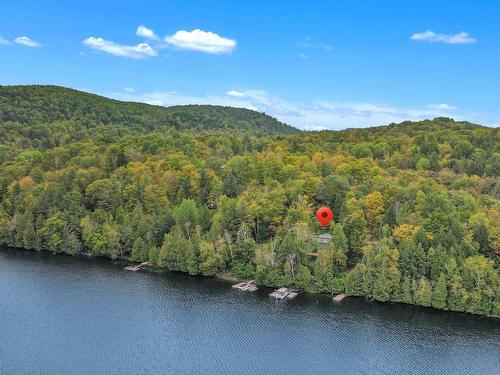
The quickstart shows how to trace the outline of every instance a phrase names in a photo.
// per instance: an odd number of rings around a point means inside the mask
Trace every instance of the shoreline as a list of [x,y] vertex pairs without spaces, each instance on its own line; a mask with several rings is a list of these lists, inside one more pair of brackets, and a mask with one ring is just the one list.
[[[465,317],[473,316],[477,318],[490,319],[500,321],[500,316],[486,315],[476,314],[463,311],[457,311],[446,309],[440,309],[430,306],[424,306],[413,304],[409,304],[401,302],[389,301],[383,302],[372,299],[365,296],[354,296],[346,295],[346,299],[361,299],[367,302],[388,305],[394,304],[417,308],[435,312],[459,314]],[[88,259],[101,259],[108,262],[117,263],[123,263],[140,264],[140,262],[135,262],[128,258],[116,258],[114,259],[106,256],[94,255],[87,253],[80,253],[75,255],[64,253],[55,253],[44,250],[28,249],[5,246],[1,247],[2,248],[17,251],[28,251],[38,253],[43,253],[51,255],[61,255],[71,257],[77,257]],[[160,274],[163,273],[175,273],[184,274],[188,276],[206,279],[216,279],[227,284],[241,282],[247,280],[235,277],[227,273],[217,274],[213,276],[205,276],[201,275],[195,276],[191,276],[185,272],[177,271],[173,271],[150,264],[140,269]],[[303,291],[303,293],[314,295],[324,296],[330,298],[336,294],[310,291]],[[260,284],[259,287],[273,290],[277,288]],[[332,299],[332,304],[334,303]]]

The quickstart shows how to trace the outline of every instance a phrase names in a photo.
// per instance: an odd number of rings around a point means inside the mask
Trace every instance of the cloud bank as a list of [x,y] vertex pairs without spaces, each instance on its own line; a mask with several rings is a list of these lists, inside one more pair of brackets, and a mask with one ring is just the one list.
[[297,103],[288,101],[262,90],[240,90],[232,89],[221,95],[214,95],[208,94],[203,96],[187,95],[172,91],[158,91],[147,93],[113,93],[109,95],[117,99],[143,102],[156,105],[167,106],[189,104],[210,104],[245,108],[267,113],[290,125],[307,130],[358,128],[379,125],[408,120],[420,120],[442,116],[451,117],[457,117],[456,107],[446,104],[431,104],[421,108],[403,108],[386,104],[374,103],[321,100],[315,100],[304,103]]

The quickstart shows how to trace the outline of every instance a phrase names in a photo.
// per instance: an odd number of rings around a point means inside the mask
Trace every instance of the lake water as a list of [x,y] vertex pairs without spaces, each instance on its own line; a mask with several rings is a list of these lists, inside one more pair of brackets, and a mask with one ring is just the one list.
[[301,294],[293,301],[277,302],[268,297],[269,290],[247,293],[232,289],[228,283],[213,279],[191,278],[182,274],[123,271],[123,264],[101,259],[88,259],[18,250],[0,249],[0,374],[316,374],[500,374],[500,325],[498,320],[394,304],[389,305],[366,302],[360,299],[347,299],[336,305],[326,296]]

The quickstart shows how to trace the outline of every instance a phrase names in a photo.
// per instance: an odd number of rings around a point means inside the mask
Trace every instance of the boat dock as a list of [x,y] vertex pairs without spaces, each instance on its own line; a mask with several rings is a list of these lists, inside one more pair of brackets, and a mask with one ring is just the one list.
[[126,270],[135,272],[140,270],[141,268],[150,264],[150,262],[144,262],[138,265],[134,265],[128,266],[124,268]]
[[334,297],[333,296],[333,301],[338,303],[342,301],[346,296],[347,295],[340,293],[342,294],[339,294]]
[[254,280],[249,280],[251,281],[247,281],[241,282],[232,286],[232,288],[238,289],[244,291],[248,291],[252,292],[258,290],[258,286],[257,288],[256,283]]
[[269,296],[274,298],[277,300],[293,299],[294,298],[298,295],[298,291],[291,289],[283,287],[276,290],[270,294],[269,295]]

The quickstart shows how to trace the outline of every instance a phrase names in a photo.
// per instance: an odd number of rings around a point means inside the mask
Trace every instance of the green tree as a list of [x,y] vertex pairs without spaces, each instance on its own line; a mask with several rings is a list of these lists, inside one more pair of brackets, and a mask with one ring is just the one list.
[[363,200],[363,204],[365,211],[365,215],[369,231],[374,237],[380,228],[384,218],[384,199],[382,195],[379,191],[374,191],[366,196]]
[[347,219],[345,225],[345,232],[347,239],[349,251],[348,256],[350,266],[351,265],[355,265],[361,257],[361,249],[363,245],[364,241],[365,233],[365,229],[367,224],[363,214],[361,211],[357,210],[352,213]]
[[463,286],[467,291],[469,300],[465,310],[468,312],[488,315],[493,307],[493,300],[495,296],[495,292],[497,285],[498,275],[494,268],[494,264],[492,260],[488,259],[481,255],[477,255],[466,259],[463,264],[461,273]]
[[420,244],[410,243],[405,243],[400,246],[400,253],[399,268],[403,276],[407,276],[414,279],[419,279],[427,273],[427,257],[425,252]]
[[319,290],[325,292],[329,291],[334,277],[334,260],[333,247],[329,247],[320,250],[314,264],[314,269],[315,281],[317,286]]
[[199,217],[199,213],[196,204],[193,200],[189,199],[184,199],[180,204],[173,209],[172,214],[176,224],[181,228],[185,236],[191,236],[195,226],[198,224]]
[[409,277],[405,277],[402,282],[401,285],[401,289],[400,298],[401,302],[408,304],[412,304],[414,303],[413,294],[412,281]]
[[29,249],[34,249],[38,247],[37,241],[37,237],[35,231],[33,223],[33,216],[30,210],[25,214],[24,219],[25,223],[24,227],[23,238],[23,244],[24,248]]
[[479,252],[484,255],[488,255],[490,252],[490,242],[489,237],[488,230],[485,224],[484,223],[480,223],[474,230],[473,238],[479,245]]
[[345,289],[347,294],[353,296],[367,296],[370,292],[370,287],[371,281],[369,275],[368,269],[364,263],[358,263],[353,269],[352,271],[348,273],[346,278],[345,285]]
[[423,306],[431,306],[432,296],[432,289],[430,284],[427,279],[426,280],[423,276],[418,282],[417,286],[414,292],[414,300],[415,304]]
[[374,279],[372,297],[377,300],[383,302],[396,299],[399,292],[399,284],[401,275],[397,267],[399,255],[399,252],[395,249],[391,249],[388,247],[384,246],[380,249],[376,249],[371,261],[372,264],[370,268]]
[[331,242],[335,248],[345,254],[348,254],[349,249],[348,245],[348,241],[343,228],[342,224],[338,223],[337,222],[334,226],[332,233],[331,232],[332,236]]
[[186,255],[187,271],[190,275],[195,276],[200,273],[200,256],[199,239],[191,241],[191,246],[187,247],[186,251]]
[[145,261],[148,256],[148,248],[146,243],[142,237],[138,237],[134,242],[132,248],[131,254],[132,260],[137,261]]
[[443,309],[447,306],[447,299],[448,295],[447,286],[446,276],[442,273],[435,284],[432,293],[432,298],[431,305],[436,308]]
[[332,175],[328,175],[318,187],[317,198],[318,205],[323,205],[332,208],[334,213],[334,219],[338,220],[344,216],[345,212],[345,199],[350,187],[348,180],[344,176]]
[[467,303],[468,295],[467,291],[463,288],[462,284],[462,280],[460,276],[455,274],[452,277],[450,281],[449,294],[447,304],[450,309],[454,311],[465,311]]
[[49,251],[56,253],[62,252],[63,245],[64,241],[62,234],[65,223],[62,219],[62,213],[59,212],[54,215],[50,217],[46,220],[41,232],[44,238],[47,247]]
[[446,266],[450,259],[450,255],[440,246],[436,248],[431,247],[428,252],[428,259],[430,271],[430,280],[437,281],[441,274],[446,271]]
[[309,290],[312,284],[312,277],[311,272],[309,268],[305,266],[300,266],[297,275],[295,282],[295,285],[300,289],[305,290]]
[[217,249],[213,243],[206,241],[201,241],[199,245],[200,249],[200,271],[203,275],[208,276],[212,276],[217,274],[223,267],[223,256],[221,252],[217,250]]
[[111,179],[102,179],[92,183],[86,188],[85,193],[88,199],[91,209],[103,209],[115,215],[117,208],[122,204],[121,195],[121,187],[118,181]]

